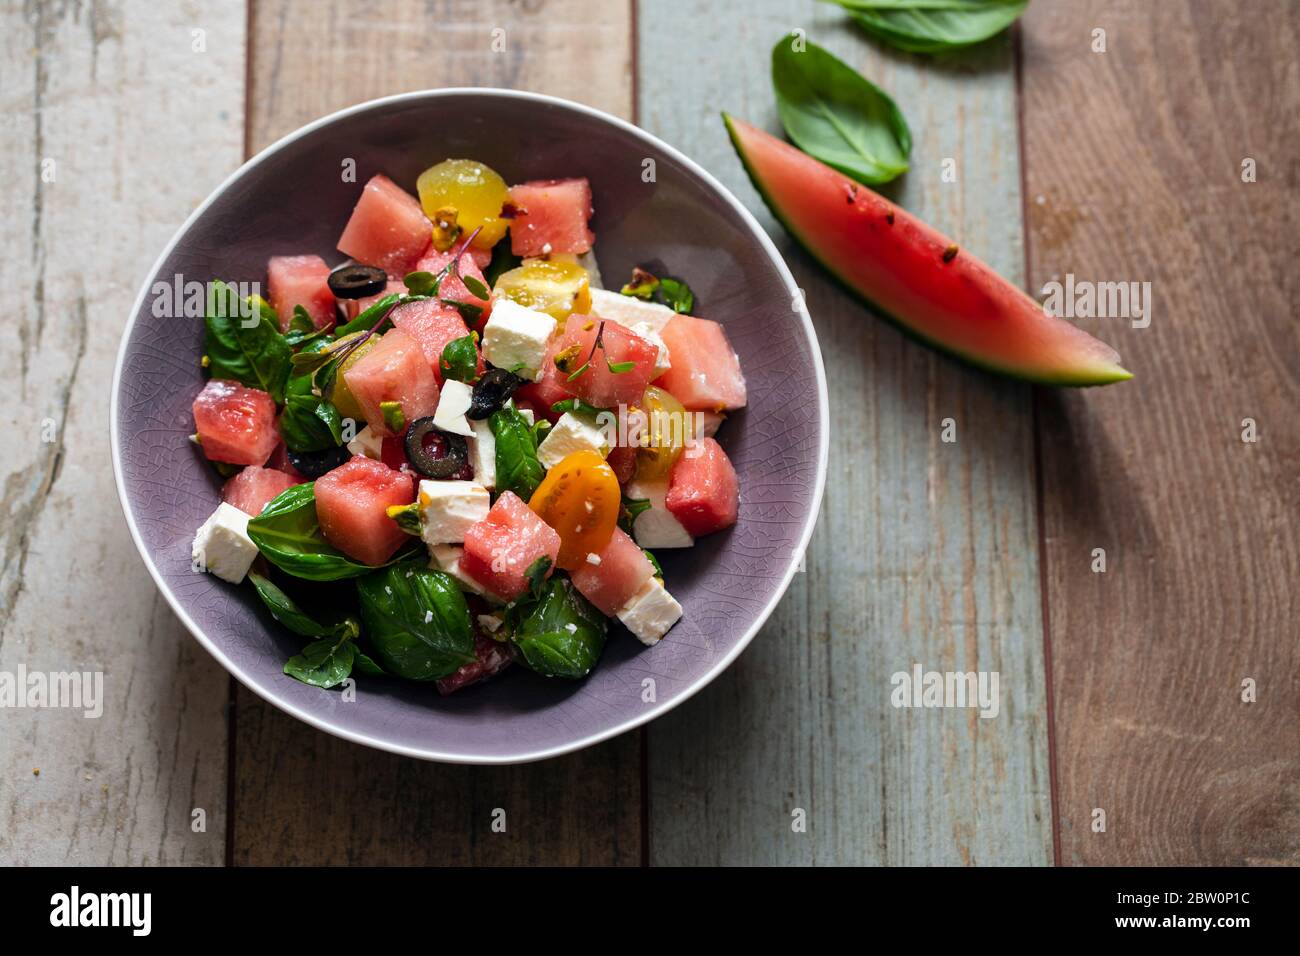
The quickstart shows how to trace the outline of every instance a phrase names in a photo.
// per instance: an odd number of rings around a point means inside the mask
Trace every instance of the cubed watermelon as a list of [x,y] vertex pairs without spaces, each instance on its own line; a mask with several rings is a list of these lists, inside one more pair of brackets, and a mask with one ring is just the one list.
[[559,347],[560,336],[553,336],[543,361],[542,376],[538,382],[521,385],[515,393],[516,403],[519,407],[531,405],[539,415],[553,423],[557,421],[562,413],[552,412],[552,406],[556,403],[576,396],[565,374],[556,367],[554,359]]
[[[478,323],[479,327],[490,313],[490,301],[471,294],[461,277],[468,276],[476,280],[486,288],[488,284],[479,266],[471,253],[465,253],[460,258],[457,268],[458,276],[453,276],[449,273],[440,284],[438,294],[440,298],[462,302],[481,308],[483,312]],[[452,252],[439,253],[430,246],[415,264],[412,271],[425,271],[437,276],[450,261]]]
[[403,281],[399,278],[390,277],[386,287],[383,291],[374,295],[357,299],[342,300],[346,317],[349,321],[355,318],[372,305],[390,294],[406,294],[408,290]]
[[398,277],[408,272],[430,243],[432,226],[425,216],[418,200],[382,174],[377,174],[367,182],[337,245],[339,250],[361,263],[381,268]]
[[532,181],[510,188],[510,202],[516,209],[510,228],[513,254],[525,258],[543,256],[555,253],[585,253],[592,247],[595,237],[588,224],[593,211],[591,189],[587,178]]
[[415,477],[391,469],[382,463],[365,457],[354,457],[315,481],[314,489],[317,518],[323,535],[329,543],[357,561],[371,565],[380,565],[387,561],[409,537],[385,511],[389,506],[409,504],[415,501]]
[[514,600],[523,594],[529,585],[525,573],[539,557],[550,557],[553,566],[560,549],[560,537],[517,496],[508,490],[498,498],[485,519],[472,526],[465,532],[464,553],[460,563],[461,570],[487,590],[507,601]]
[[632,445],[617,445],[611,449],[606,460],[615,473],[620,485],[626,485],[635,475],[637,459],[637,448]]
[[[448,343],[470,333],[459,311],[432,299],[409,303],[394,309],[391,315],[394,326],[418,342],[440,387],[443,380],[440,361],[443,350]],[[480,353],[478,367],[480,375],[484,372],[485,366]]]
[[283,472],[291,478],[294,485],[304,483],[310,479],[298,472],[296,468],[289,462],[287,449],[282,440],[275,448],[266,463],[266,467]]
[[476,660],[472,663],[463,665],[449,676],[435,681],[439,693],[445,696],[471,684],[485,680],[504,670],[512,661],[508,646],[483,633],[482,628],[476,628],[475,637],[475,646]]
[[[633,404],[640,400],[654,372],[657,347],[614,320],[586,319],[580,316],[568,322],[564,333],[558,340],[556,354],[577,345],[578,364],[588,361],[596,335],[600,333],[603,345],[591,359],[589,367],[573,380],[564,382],[579,398],[599,408],[612,408],[620,404]],[[633,362],[632,368],[619,372],[612,372],[608,365]]]
[[717,441],[711,438],[703,438],[695,449],[684,452],[672,469],[669,486],[665,499],[665,507],[691,535],[698,537],[734,525],[737,519],[739,500],[739,485],[736,473],[729,459]]
[[268,300],[279,316],[281,331],[287,331],[296,305],[301,305],[311,318],[316,329],[331,327],[337,319],[336,300],[328,285],[329,267],[321,257],[313,255],[296,256],[272,256],[268,262]]
[[399,329],[393,329],[382,336],[376,345],[343,374],[348,387],[363,412],[371,429],[383,437],[395,434],[384,421],[381,404],[385,402],[399,402],[406,422],[435,414],[440,389],[419,343]]
[[246,387],[235,381],[214,379],[209,381],[195,399],[192,406],[198,440],[207,458],[213,461],[244,465],[264,465],[280,439],[276,425],[276,404],[266,391]]
[[715,412],[743,407],[746,403],[746,386],[738,358],[731,346],[721,325],[715,322],[686,315],[677,315],[663,328],[661,335],[669,351],[672,366],[655,382],[678,399],[686,409]]
[[609,544],[598,554],[596,564],[589,561],[570,573],[571,581],[578,591],[606,616],[613,617],[654,573],[652,565],[640,547],[621,529],[616,528]]
[[248,466],[226,481],[222,489],[222,500],[252,516],[259,515],[267,503],[288,488],[298,483],[284,472],[270,467]]

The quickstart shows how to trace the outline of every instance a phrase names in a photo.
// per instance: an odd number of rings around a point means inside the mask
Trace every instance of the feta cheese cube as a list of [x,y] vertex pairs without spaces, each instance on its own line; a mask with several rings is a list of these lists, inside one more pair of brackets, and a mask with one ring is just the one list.
[[540,381],[548,342],[557,325],[556,320],[550,315],[523,307],[508,299],[496,299],[493,303],[491,314],[483,330],[482,351],[484,358],[495,367],[514,372],[524,379]]
[[473,435],[468,441],[469,456],[475,482],[490,490],[495,489],[496,469],[496,441],[489,424],[486,420],[469,422]]
[[533,426],[535,423],[535,418],[533,410],[530,408],[519,408],[518,411],[521,416],[525,419],[529,426]]
[[554,467],[568,455],[580,451],[593,451],[604,457],[608,455],[610,447],[603,429],[587,418],[567,411],[546,434],[538,449],[538,458],[547,469]]
[[430,547],[430,568],[444,572],[457,581],[463,589],[482,597],[490,603],[497,604],[502,603],[497,597],[486,591],[473,579],[464,573],[460,567],[460,560],[464,553],[464,547],[456,545],[436,545]]
[[577,262],[588,274],[589,290],[603,289],[603,281],[593,248],[577,255]]
[[502,615],[495,613],[477,615],[477,622],[482,629],[490,634],[494,634],[500,629],[504,622]]
[[664,505],[669,482],[665,479],[658,481],[632,481],[626,486],[625,496],[632,500],[648,500],[651,506],[637,516],[633,525],[633,536],[637,544],[643,548],[650,549],[682,548],[693,546],[695,540]]
[[443,382],[439,396],[439,400],[434,416],[434,425],[441,430],[469,437],[475,435],[464,413],[469,410],[472,398],[472,387],[455,379],[448,379]]
[[366,424],[347,445],[349,451],[355,456],[361,456],[381,461],[383,437],[377,433]]
[[643,644],[650,645],[656,644],[682,616],[682,608],[666,589],[658,578],[650,577],[617,613],[618,618]]
[[258,554],[257,547],[246,533],[250,515],[223,501],[208,519],[200,526],[192,543],[192,555],[197,567],[207,571],[226,581],[237,584],[243,580]]
[[643,324],[650,330],[659,334],[676,313],[671,309],[658,303],[649,302],[613,291],[592,288],[590,292],[592,305],[590,310],[591,314],[616,321],[634,330],[637,325]]
[[671,363],[669,351],[658,330],[651,327],[649,323],[641,322],[630,326],[631,331],[657,347],[657,351],[654,367],[650,379],[652,380],[660,376],[671,367]]
[[458,480],[427,480],[420,481],[418,498],[421,515],[421,537],[430,546],[463,542],[465,533],[471,526],[486,518],[491,505],[490,495],[486,488],[477,482]]

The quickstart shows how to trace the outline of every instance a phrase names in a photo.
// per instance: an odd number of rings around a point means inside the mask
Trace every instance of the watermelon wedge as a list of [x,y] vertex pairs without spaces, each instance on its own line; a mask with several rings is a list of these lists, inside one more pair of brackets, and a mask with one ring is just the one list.
[[1075,386],[1103,385],[1132,378],[1113,349],[1062,319],[1049,316],[1037,302],[942,234],[869,189],[750,124],[724,113],[723,117],[736,150],[755,187],[781,224],[837,279],[917,338],[971,363],[996,372],[1044,384]]

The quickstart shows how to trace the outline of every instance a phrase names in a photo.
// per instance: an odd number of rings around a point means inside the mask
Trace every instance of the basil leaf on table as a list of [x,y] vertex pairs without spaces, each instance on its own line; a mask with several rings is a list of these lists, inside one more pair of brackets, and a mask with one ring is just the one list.
[[810,42],[797,52],[789,38],[783,38],[772,50],[772,76],[780,119],[793,142],[803,151],[856,180],[873,185],[887,182],[907,171],[913,141],[907,123],[889,96],[826,50]]
[[301,653],[290,658],[283,667],[283,673],[304,683],[327,689],[338,685],[350,676],[356,656],[356,648],[349,636],[324,638],[308,644]]
[[586,676],[597,662],[605,642],[607,621],[564,577],[553,577],[542,586],[540,596],[534,600],[517,604],[507,612],[510,639],[519,650],[526,665],[543,676],[577,679]]
[[309,392],[305,394],[292,392],[286,396],[284,410],[279,420],[279,428],[281,436],[289,450],[297,453],[319,451],[342,445],[342,420],[339,412],[333,404]]
[[496,442],[497,491],[511,491],[527,502],[545,477],[545,470],[537,456],[537,438],[533,429],[515,406],[513,400],[509,400],[489,417],[489,424]]
[[225,283],[217,281],[210,284],[207,314],[205,318],[204,352],[208,360],[208,370],[213,378],[237,381],[246,386],[263,390],[278,404],[283,404],[286,384],[289,377],[292,350],[280,333],[273,309],[261,300],[250,300],[249,304],[256,311],[256,315],[231,314],[230,305],[234,301],[233,292]]
[[314,482],[307,482],[288,489],[268,503],[261,514],[249,520],[246,532],[264,557],[287,573],[307,580],[330,581],[356,577],[373,572],[375,568],[356,561],[326,542],[319,528],[314,500]]
[[449,575],[428,568],[423,560],[415,559],[391,565],[362,578],[356,583],[368,645],[372,647],[384,671],[399,677],[415,680],[431,680],[447,676],[463,665],[476,660],[474,633],[468,606],[458,585]]
[[828,0],[846,9],[858,25],[877,39],[907,52],[930,53],[959,48],[986,40],[1010,26],[1027,8],[1029,0]]
[[248,575],[262,601],[277,621],[289,630],[302,636],[316,638],[343,638],[354,639],[360,634],[360,622],[350,614],[330,623],[321,623],[301,610],[295,601],[269,579],[251,570]]

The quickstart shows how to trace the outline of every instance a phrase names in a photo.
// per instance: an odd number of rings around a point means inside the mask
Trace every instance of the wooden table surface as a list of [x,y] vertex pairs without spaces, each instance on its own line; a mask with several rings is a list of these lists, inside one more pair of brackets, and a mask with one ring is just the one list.
[[[1294,864],[1300,861],[1300,392],[1298,388],[1300,5],[1290,0],[1037,0],[1013,31],[961,54],[931,60],[882,49],[824,2],[680,0],[464,0],[32,3],[0,2],[2,277],[13,310],[0,353],[11,402],[0,433],[7,456],[0,521],[0,670],[103,670],[104,716],[91,720],[69,710],[0,710],[0,863],[443,863]],[[107,407],[115,349],[138,284],[176,226],[245,157],[323,113],[384,94],[448,85],[499,85],[563,95],[635,121],[704,164],[760,216],[804,287],[828,370],[833,438],[825,504],[805,569],[751,648],[707,690],[647,728],[567,758],[512,768],[468,768],[421,763],[349,745],[298,723],[234,684],[185,632],[155,591],[124,529],[109,465]],[[1002,381],[954,363],[904,338],[838,291],[763,209],[726,140],[719,109],[777,129],[766,58],[778,37],[800,28],[893,94],[916,136],[911,172],[888,192],[1030,291],[1058,278],[1151,282],[1151,324],[1096,318],[1080,324],[1117,347],[1136,379],[1109,388],[1069,393]],[[1002,708],[994,720],[967,711],[892,709],[889,676],[912,667],[999,672]],[[493,809],[508,810],[507,832],[492,832]]]

